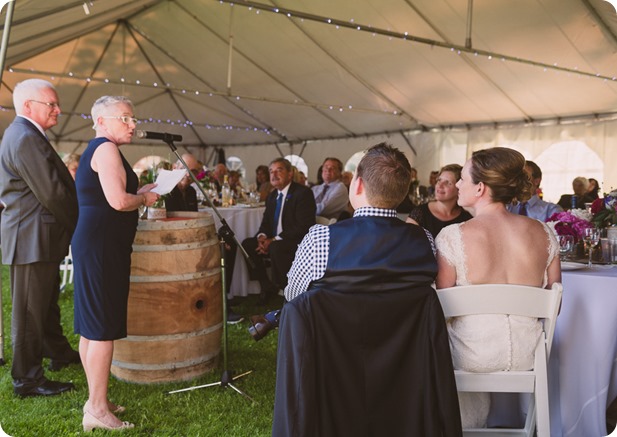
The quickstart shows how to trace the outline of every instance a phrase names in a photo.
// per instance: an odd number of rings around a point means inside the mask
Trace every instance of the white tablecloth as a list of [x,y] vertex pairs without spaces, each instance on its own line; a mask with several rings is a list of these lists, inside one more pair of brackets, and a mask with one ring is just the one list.
[[[240,245],[245,238],[255,236],[261,223],[265,209],[265,207],[250,208],[240,207],[221,208],[216,208],[234,233]],[[249,294],[259,294],[260,290],[258,281],[250,281],[247,267],[242,255],[237,248],[235,264],[229,295],[230,298],[237,296],[246,296]],[[209,208],[204,208],[199,210],[211,213],[214,218],[217,231],[220,227],[220,221],[217,215]]]
[[562,273],[564,289],[561,312],[557,320],[556,330],[549,365],[549,377],[551,437],[569,436],[574,437],[598,437],[606,435],[606,407],[617,395],[617,266],[607,269],[600,269],[567,271]]

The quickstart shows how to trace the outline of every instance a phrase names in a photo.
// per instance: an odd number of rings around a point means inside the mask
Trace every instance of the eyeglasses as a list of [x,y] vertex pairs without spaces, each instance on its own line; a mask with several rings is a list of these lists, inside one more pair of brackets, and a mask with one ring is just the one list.
[[101,116],[101,118],[116,119],[118,119],[122,121],[123,123],[128,124],[131,122],[134,124],[137,124],[138,120],[137,118],[128,116]]
[[55,102],[46,102],[34,100],[29,100],[32,102],[43,104],[48,106],[49,108],[54,109],[59,108],[60,106],[60,104]]

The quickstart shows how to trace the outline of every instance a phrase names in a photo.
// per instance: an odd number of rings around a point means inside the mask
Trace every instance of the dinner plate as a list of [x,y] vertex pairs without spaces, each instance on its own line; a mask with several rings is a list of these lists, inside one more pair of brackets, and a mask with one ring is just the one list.
[[561,270],[564,271],[583,269],[587,267],[587,265],[582,263],[568,262],[561,262]]

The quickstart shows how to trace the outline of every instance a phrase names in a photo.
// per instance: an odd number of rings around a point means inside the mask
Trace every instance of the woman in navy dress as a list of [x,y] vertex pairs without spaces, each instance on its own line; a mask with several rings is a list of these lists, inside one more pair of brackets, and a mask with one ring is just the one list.
[[72,249],[75,269],[74,324],[75,332],[80,335],[79,351],[88,382],[89,397],[84,407],[83,427],[86,432],[96,428],[113,429],[132,428],[132,424],[121,421],[114,415],[124,411],[124,407],[113,404],[106,397],[113,350],[113,341],[127,336],[127,310],[132,246],[137,226],[137,209],[142,205],[150,206],[159,198],[158,194],[150,191],[155,184],[148,185],[137,191],[138,180],[131,167],[119,150],[119,146],[130,142],[135,128],[132,103],[124,97],[105,96],[98,99],[91,108],[96,136],[88,145],[81,158],[76,177],[76,183],[79,206],[79,219],[72,241]]

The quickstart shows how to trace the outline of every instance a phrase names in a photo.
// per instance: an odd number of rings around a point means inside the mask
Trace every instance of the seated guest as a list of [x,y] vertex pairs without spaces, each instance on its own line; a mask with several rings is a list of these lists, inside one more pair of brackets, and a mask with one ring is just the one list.
[[336,158],[328,157],[322,165],[322,173],[323,183],[312,187],[312,190],[315,197],[316,207],[316,215],[328,218],[338,218],[341,213],[347,209],[348,197],[348,193],[347,189],[341,180],[341,176],[343,168],[342,162]]
[[525,215],[544,222],[555,213],[564,211],[559,205],[542,200],[537,194],[542,180],[542,172],[538,165],[531,161],[526,161],[525,168],[525,172],[529,175],[532,186],[531,192],[532,194],[531,198],[525,202],[516,201],[508,204],[507,208],[510,212],[521,215]]
[[432,171],[429,176],[428,182],[428,186],[420,185],[419,191],[421,196],[425,196],[431,199],[435,196],[435,190],[437,183],[437,177],[439,177],[439,171]]
[[62,160],[66,166],[69,172],[75,181],[75,178],[81,155],[76,153],[72,153],[64,156]]
[[[168,211],[198,211],[198,206],[197,197],[195,189],[191,186],[192,180],[189,174],[187,173],[171,192],[165,197],[165,206]],[[191,154],[182,154],[182,158],[192,173],[196,174],[201,171],[201,167],[197,159]],[[174,166],[175,169],[185,169],[184,165],[179,160]]]
[[[585,203],[591,203],[595,199],[588,193],[589,181],[586,177],[576,177],[572,182],[572,184],[574,195],[570,194],[565,194],[561,196],[558,202],[558,205],[565,210],[576,208],[579,209],[585,209]],[[573,206],[572,197],[577,196]]]
[[240,172],[236,170],[231,170],[233,171],[229,171],[228,181],[232,194],[234,198],[238,198],[243,188],[241,182],[240,183],[241,176]]
[[271,184],[269,180],[269,168],[265,165],[259,165],[256,169],[256,188],[260,195],[260,201],[265,201],[269,194],[274,189]]
[[303,171],[298,171],[297,174],[297,178],[296,178],[293,180],[301,185],[306,186],[307,184],[307,180],[306,176]]
[[418,224],[426,229],[435,237],[442,228],[451,224],[463,222],[472,218],[471,214],[466,211],[457,204],[458,196],[458,190],[456,184],[460,178],[462,166],[455,164],[451,164],[443,167],[438,173],[434,192],[435,200],[427,203],[416,206],[412,210],[407,219],[408,223]]
[[[287,285],[287,273],[293,261],[297,247],[310,227],[315,224],[315,201],[310,189],[292,181],[293,172],[291,164],[287,159],[277,158],[270,165],[270,181],[275,190],[268,196],[262,222],[256,236],[244,240],[242,244],[254,264],[254,268],[249,265],[249,273],[252,280],[259,280],[261,288],[260,302],[265,303],[272,296]],[[263,257],[270,257],[272,271],[272,280],[268,277]]]
[[599,198],[599,191],[600,189],[599,184],[597,180],[593,178],[589,178],[589,186],[587,190],[587,192],[594,200]]
[[[561,281],[559,246],[553,231],[543,222],[508,212],[505,205],[515,197],[523,201],[531,196],[531,184],[524,170],[525,162],[523,155],[513,149],[497,147],[474,152],[463,168],[461,178],[457,184],[459,191],[459,205],[471,211],[473,218],[463,223],[451,225],[442,229],[436,239],[439,269],[436,281],[437,288],[476,284],[514,284],[551,288],[553,283]],[[472,315],[447,320],[454,368],[472,372],[489,372],[507,370],[530,370],[533,366],[534,351],[542,330],[541,322],[534,318],[500,315]],[[462,393],[459,396],[463,428],[485,426],[491,399],[488,393]]]
[[224,177],[228,174],[228,170],[225,164],[224,163],[220,163],[215,166],[213,173],[213,174],[215,180],[214,181],[217,192],[220,192],[223,184],[224,182]]
[[341,180],[348,190],[349,190],[350,185],[353,178],[353,173],[350,171],[345,171],[343,172],[342,173]]
[[331,436],[373,435],[396,436],[461,436],[455,382],[443,313],[432,284],[437,272],[433,241],[426,229],[399,221],[395,208],[407,194],[410,180],[410,165],[403,153],[382,142],[369,149],[359,164],[350,187],[350,200],[356,211],[353,218],[328,226],[314,225],[299,246],[284,294],[289,301],[283,308],[281,316],[273,428],[272,436],[312,435]]

